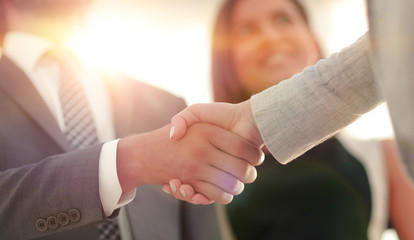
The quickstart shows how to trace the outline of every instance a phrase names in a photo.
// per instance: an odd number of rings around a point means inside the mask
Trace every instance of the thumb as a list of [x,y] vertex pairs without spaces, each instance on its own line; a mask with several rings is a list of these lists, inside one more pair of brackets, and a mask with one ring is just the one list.
[[195,104],[188,107],[177,114],[171,119],[172,127],[170,134],[170,139],[177,140],[184,136],[188,127],[195,123],[199,122],[203,122],[213,124],[220,127],[227,129],[229,128],[229,124],[233,118],[234,109],[232,104],[226,103],[205,103],[203,104]]
[[200,122],[200,119],[195,115],[191,112],[190,107],[189,107],[176,114],[171,120],[171,122],[172,126],[170,132],[170,139],[174,140],[178,140],[184,136],[188,127],[195,123]]

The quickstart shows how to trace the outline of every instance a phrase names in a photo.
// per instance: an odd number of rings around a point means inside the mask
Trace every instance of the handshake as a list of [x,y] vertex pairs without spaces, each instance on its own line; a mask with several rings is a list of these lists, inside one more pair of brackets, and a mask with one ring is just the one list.
[[196,104],[187,108],[172,118],[171,124],[152,132],[128,137],[120,140],[118,145],[117,162],[118,176],[123,192],[129,191],[136,187],[147,184],[163,185],[163,190],[179,199],[195,204],[209,204],[213,202],[224,204],[230,203],[235,195],[240,194],[244,188],[244,183],[250,183],[254,181],[257,175],[255,167],[261,164],[265,157],[261,150],[263,142],[251,111],[250,100],[237,104],[218,103],[204,104]]

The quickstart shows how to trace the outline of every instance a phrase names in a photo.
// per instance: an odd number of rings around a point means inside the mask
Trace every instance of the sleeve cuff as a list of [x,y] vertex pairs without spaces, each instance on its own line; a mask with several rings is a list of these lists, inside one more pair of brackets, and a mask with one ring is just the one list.
[[119,139],[103,144],[100,155],[99,164],[99,192],[102,206],[106,216],[110,216],[113,212],[115,210],[127,204],[133,200],[136,193],[135,189],[126,193],[122,194],[122,189],[118,179],[116,164],[117,148],[118,143]]

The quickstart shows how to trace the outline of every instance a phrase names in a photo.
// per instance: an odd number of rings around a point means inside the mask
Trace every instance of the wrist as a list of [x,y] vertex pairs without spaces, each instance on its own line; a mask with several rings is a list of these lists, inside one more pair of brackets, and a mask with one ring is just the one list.
[[250,99],[243,102],[239,103],[241,107],[241,118],[247,119],[246,120],[248,125],[251,130],[251,135],[252,135],[251,139],[253,143],[257,146],[262,147],[264,143],[263,139],[262,138],[258,127],[254,117]]
[[139,149],[136,142],[141,140],[140,139],[139,135],[120,139],[118,144],[117,151],[117,171],[118,177],[123,193],[128,192],[137,187],[144,185],[142,178],[142,172],[141,168],[140,163],[136,156],[139,156],[137,152]]

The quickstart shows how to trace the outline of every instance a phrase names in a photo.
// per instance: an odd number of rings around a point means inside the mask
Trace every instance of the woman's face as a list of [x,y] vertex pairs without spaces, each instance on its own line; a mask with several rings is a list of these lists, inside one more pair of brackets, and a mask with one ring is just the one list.
[[302,71],[306,66],[313,65],[316,61],[320,59],[320,52],[317,44],[305,21],[294,4],[287,0],[240,0],[236,5],[232,16],[231,43],[231,55],[237,75],[241,82],[242,87],[250,94],[255,94],[288,78],[294,74]]

